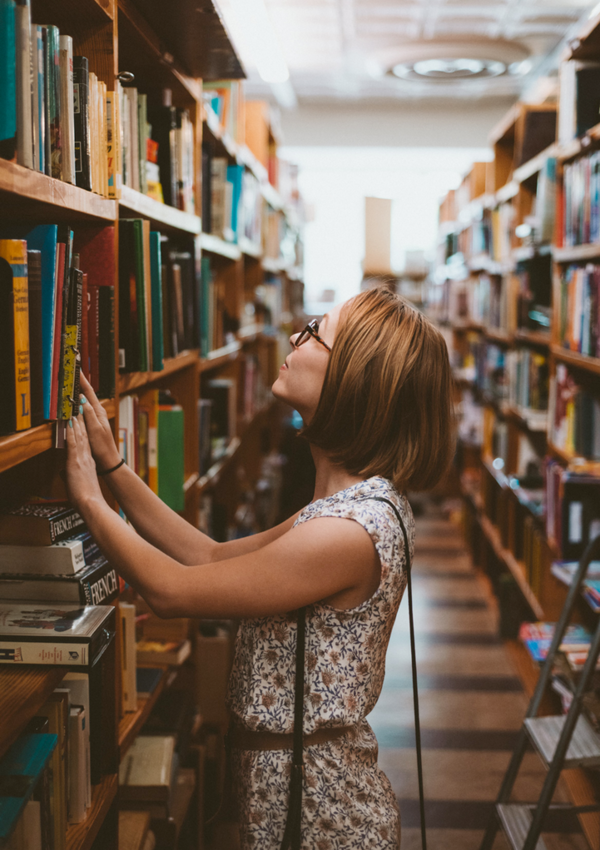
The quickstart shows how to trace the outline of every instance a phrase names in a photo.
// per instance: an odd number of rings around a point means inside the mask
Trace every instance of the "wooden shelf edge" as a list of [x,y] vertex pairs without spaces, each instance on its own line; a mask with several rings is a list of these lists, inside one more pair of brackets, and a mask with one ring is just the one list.
[[561,346],[556,344],[551,344],[551,351],[556,359],[575,367],[596,374],[600,375],[600,358],[596,358],[585,355],[566,349]]
[[202,233],[200,237],[200,242],[202,250],[231,260],[238,260],[242,257],[242,252],[237,244],[227,242],[215,235],[206,233]]
[[165,667],[162,672],[162,676],[151,695],[147,698],[138,698],[138,709],[134,712],[126,713],[120,721],[118,738],[119,744],[119,760],[121,760],[146,721],[157,701],[163,691],[170,673],[170,667]]
[[553,144],[516,169],[513,174],[513,180],[518,183],[522,183],[541,170],[548,158],[556,156],[559,149],[557,143]]
[[520,329],[515,332],[515,339],[518,341],[546,347],[551,346],[551,335],[552,334],[540,331],[533,331],[522,329]]
[[175,373],[194,364],[199,361],[199,353],[197,349],[185,351],[173,358],[165,359],[163,370],[154,372],[144,372],[126,373],[119,375],[119,390],[120,394],[124,394],[170,376]]
[[493,548],[497,556],[507,567],[515,579],[524,597],[530,606],[535,616],[540,619],[544,619],[544,613],[542,607],[526,579],[522,566],[516,559],[511,552],[505,549],[502,544],[499,532],[488,517],[484,515],[480,515],[479,520],[481,527]]
[[[0,474],[5,471],[54,447],[54,420],[29,429],[0,437]],[[115,399],[101,400],[109,419],[114,418],[115,414]]]
[[598,244],[586,244],[568,247],[558,247],[554,248],[553,253],[555,261],[559,263],[574,262],[583,261],[600,258],[600,243]]
[[205,357],[200,358],[200,371],[203,372],[219,367],[225,363],[236,359],[241,349],[241,344],[238,340],[227,345],[209,352]]
[[67,668],[48,666],[35,666],[29,665],[17,666],[1,665],[0,670],[0,715],[2,719],[0,726],[0,757],[2,757],[18,735],[49,697],[55,688],[59,685],[67,671]]
[[109,809],[115,799],[118,789],[118,774],[110,774],[104,776],[99,784],[92,786],[92,804],[84,821],[78,824],[70,824],[67,829],[66,844],[67,850],[90,850]]
[[148,219],[156,224],[195,235],[199,235],[201,231],[201,219],[196,215],[182,211],[166,204],[157,201],[127,186],[123,186],[119,206],[120,210],[136,214]]
[[37,204],[44,203],[68,211],[74,215],[79,215],[113,222],[117,217],[116,201],[109,199],[9,161],[0,158],[0,192],[31,201]]

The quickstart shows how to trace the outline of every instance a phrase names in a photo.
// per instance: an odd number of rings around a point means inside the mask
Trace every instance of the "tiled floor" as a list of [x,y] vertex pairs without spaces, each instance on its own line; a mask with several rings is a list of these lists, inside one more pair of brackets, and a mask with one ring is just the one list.
[[[496,617],[486,586],[472,568],[458,529],[430,504],[422,517],[418,518],[413,580],[421,716],[428,850],[477,850],[514,744],[527,704],[509,658],[497,636]],[[421,847],[414,734],[407,602],[404,598],[388,651],[387,673],[381,698],[369,718],[380,742],[380,762],[398,795],[402,817],[402,850],[416,850]],[[530,752],[525,758],[514,792],[514,800],[535,800],[546,774],[537,756]],[[550,825],[561,832],[544,833],[548,850],[585,850],[589,847],[574,817]],[[498,834],[493,850],[504,850],[510,846],[503,835]],[[569,797],[560,785],[554,800],[567,802]]]

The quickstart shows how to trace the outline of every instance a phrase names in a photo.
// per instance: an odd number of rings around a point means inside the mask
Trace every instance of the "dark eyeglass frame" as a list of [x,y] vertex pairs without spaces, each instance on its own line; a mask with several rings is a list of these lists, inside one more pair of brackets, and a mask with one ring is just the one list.
[[329,352],[331,352],[331,348],[322,338],[318,333],[319,325],[318,320],[314,319],[305,326],[296,339],[292,344],[296,348],[305,343],[310,335],[325,348]]

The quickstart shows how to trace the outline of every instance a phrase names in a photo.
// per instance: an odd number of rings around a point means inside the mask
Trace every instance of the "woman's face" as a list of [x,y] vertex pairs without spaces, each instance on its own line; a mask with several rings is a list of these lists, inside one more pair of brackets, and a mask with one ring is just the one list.
[[[295,334],[290,337],[292,350],[281,367],[277,378],[272,387],[273,394],[290,405],[299,412],[305,423],[310,422],[318,404],[330,355],[326,348],[311,335],[299,348],[293,348],[293,343],[299,334]],[[331,347],[334,341],[342,305],[338,305],[328,312],[319,323],[319,336]]]

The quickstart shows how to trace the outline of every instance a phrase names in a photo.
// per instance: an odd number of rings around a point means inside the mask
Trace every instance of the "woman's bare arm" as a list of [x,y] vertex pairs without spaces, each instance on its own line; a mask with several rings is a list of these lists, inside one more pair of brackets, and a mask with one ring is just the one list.
[[[291,528],[297,514],[272,529],[250,537],[225,543],[217,543],[194,527],[166,505],[150,489],[130,467],[124,465],[104,479],[128,519],[139,534],[150,543],[182,564],[195,565],[254,551],[270,542]],[[83,406],[85,426],[94,456],[100,469],[109,469],[118,464],[120,459],[107,415],[88,381],[82,375],[82,384],[87,402]]]

